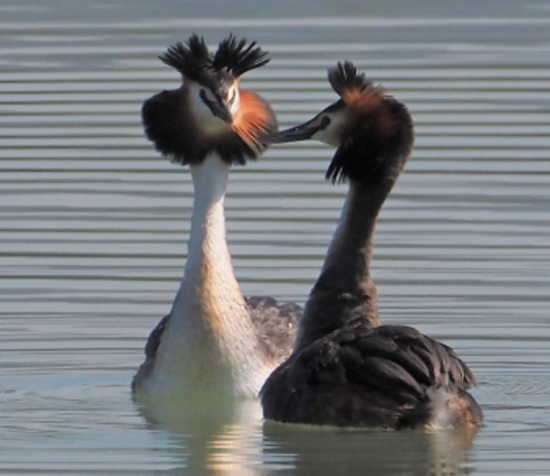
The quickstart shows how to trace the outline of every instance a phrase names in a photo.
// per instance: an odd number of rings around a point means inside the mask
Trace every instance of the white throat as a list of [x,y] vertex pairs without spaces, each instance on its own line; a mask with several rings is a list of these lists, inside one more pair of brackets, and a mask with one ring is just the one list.
[[224,203],[229,171],[229,166],[213,153],[200,164],[191,166],[191,171],[194,189],[194,198],[192,219],[187,262],[185,268],[184,275],[195,272],[198,264],[204,260],[206,250],[216,254],[220,265],[229,266],[231,275],[233,274],[229,252],[226,245]]
[[210,154],[201,165],[192,166],[194,189],[193,213],[188,257],[180,286],[173,305],[171,318],[163,337],[158,353],[152,385],[153,393],[174,394],[199,393],[255,397],[271,369],[264,366],[259,352],[258,339],[234,274],[225,234],[224,203],[229,167],[215,154]]
[[224,204],[229,168],[216,154],[210,154],[201,164],[191,166],[191,170],[194,188],[194,197],[190,236],[188,246],[188,255],[181,284],[173,306],[173,312],[187,305],[190,300],[202,299],[201,294],[207,286],[218,282],[222,276],[227,290],[240,296],[240,291],[235,278],[226,239]]
[[331,121],[328,127],[317,132],[313,135],[311,139],[316,140],[333,147],[339,147],[341,142],[341,136],[346,124],[349,122],[349,118],[345,109],[340,109],[333,112],[321,114],[318,119],[319,122],[326,116],[330,117]]
[[214,135],[222,133],[228,130],[228,125],[220,118],[214,115],[208,106],[204,102],[200,96],[201,89],[204,89],[205,93],[210,100],[214,101],[216,100],[207,88],[203,88],[197,83],[186,79],[186,86],[189,90],[190,108],[193,116],[199,127],[202,132],[210,135]]

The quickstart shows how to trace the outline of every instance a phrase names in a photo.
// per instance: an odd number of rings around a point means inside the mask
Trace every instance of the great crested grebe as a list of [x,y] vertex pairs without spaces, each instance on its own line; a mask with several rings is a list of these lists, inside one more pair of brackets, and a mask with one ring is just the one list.
[[366,79],[349,61],[329,70],[328,79],[340,99],[300,126],[270,135],[266,140],[276,143],[313,139],[338,147],[325,176],[333,182],[349,181],[349,190],[340,221],[330,246],[320,275],[310,294],[298,328],[295,346],[291,356],[271,374],[261,391],[264,417],[275,421],[324,425],[395,428],[476,428],[482,423],[482,409],[467,391],[476,382],[472,372],[452,349],[407,326],[379,325],[376,307],[376,291],[369,272],[376,218],[384,202],[404,167],[411,152],[414,137],[412,120],[405,106]]
[[194,199],[187,259],[182,280],[169,315],[162,319],[150,335],[145,348],[146,359],[133,379],[132,388],[136,394],[179,395],[187,394],[256,397],[267,376],[291,351],[294,339],[296,321],[302,310],[297,304],[280,304],[273,298],[260,297],[244,298],[235,277],[227,244],[224,214],[224,200],[230,165],[245,164],[248,159],[256,159],[266,148],[260,136],[276,130],[276,118],[268,103],[251,91],[239,88],[241,74],[268,63],[267,53],[252,43],[230,37],[221,42],[214,56],[209,52],[203,39],[193,34],[185,45],[179,42],[160,57],[163,62],[179,71],[183,77],[183,84],[179,89],[161,92],[144,102],[142,117],[146,135],[161,153],[182,164],[190,166],[194,188]]

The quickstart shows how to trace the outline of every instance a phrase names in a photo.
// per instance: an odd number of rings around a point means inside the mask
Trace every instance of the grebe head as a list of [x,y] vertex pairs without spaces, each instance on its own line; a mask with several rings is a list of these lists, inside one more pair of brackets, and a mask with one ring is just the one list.
[[246,39],[238,40],[232,35],[221,42],[215,54],[210,53],[203,39],[193,34],[185,44],[178,42],[158,58],[181,73],[183,82],[179,89],[162,92],[145,101],[142,111],[142,117],[146,134],[160,152],[183,164],[200,164],[208,154],[215,152],[228,164],[244,164],[247,158],[255,159],[266,149],[260,137],[276,129],[276,118],[269,105],[254,93],[240,89],[239,82],[241,76],[248,71],[262,66],[268,63],[267,53],[253,42],[248,45]]
[[326,173],[326,177],[334,182],[344,181],[377,182],[388,180],[394,182],[404,166],[410,154],[414,137],[412,120],[405,106],[390,96],[386,95],[383,89],[365,78],[365,74],[360,74],[351,62],[339,63],[328,71],[328,80],[340,99],[323,110],[312,119],[296,127],[268,135],[265,140],[270,143],[282,143],[312,139],[337,147],[335,155]]

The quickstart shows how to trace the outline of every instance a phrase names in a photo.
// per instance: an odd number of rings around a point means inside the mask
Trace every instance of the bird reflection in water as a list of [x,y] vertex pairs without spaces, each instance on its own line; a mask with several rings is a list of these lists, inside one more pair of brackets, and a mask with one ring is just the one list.
[[477,430],[440,430],[436,431],[406,430],[398,432],[376,429],[356,429],[288,424],[266,421],[262,425],[260,404],[256,401],[248,399],[201,397],[180,399],[154,396],[140,398],[137,409],[151,430],[159,430],[169,435],[173,443],[169,449],[181,464],[171,470],[168,474],[187,475],[199,475],[204,474],[258,476],[275,473],[298,475],[394,475],[443,476],[473,474],[476,470],[469,456]]

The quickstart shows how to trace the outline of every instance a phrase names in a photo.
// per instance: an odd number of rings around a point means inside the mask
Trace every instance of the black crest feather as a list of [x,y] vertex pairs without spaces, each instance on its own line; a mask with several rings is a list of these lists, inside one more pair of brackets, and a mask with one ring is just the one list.
[[338,62],[336,66],[328,70],[328,79],[335,92],[341,97],[346,91],[355,90],[363,91],[373,87],[373,83],[367,79],[363,73],[359,73],[352,62],[347,61],[343,63]]
[[[156,149],[165,156],[182,165],[190,164],[194,165],[202,163],[206,156],[212,153],[218,154],[226,164],[237,165],[244,165],[248,159],[255,160],[264,152],[267,146],[260,140],[253,140],[248,143],[233,131],[214,136],[204,136],[190,115],[186,105],[187,97],[178,89],[159,93],[145,101],[142,110],[142,121],[147,138],[154,143]],[[256,134],[273,132],[276,128],[276,119],[268,104],[262,101],[263,106],[268,110],[269,122],[262,131],[257,129]]]
[[249,70],[257,68],[266,64],[271,60],[266,56],[269,54],[256,45],[256,42],[252,42],[247,46],[247,39],[238,40],[232,33],[228,38],[220,42],[218,49],[213,60],[213,67],[217,70],[226,69],[236,77],[240,76]]
[[201,78],[205,69],[211,60],[211,57],[203,38],[193,34],[185,44],[178,42],[174,45],[168,48],[167,52],[159,57],[162,62],[176,69],[186,77],[192,80],[197,81]]
[[345,139],[337,150],[325,174],[325,178],[333,183],[345,183],[349,177],[346,168],[346,159],[349,155],[353,141],[348,138]]

